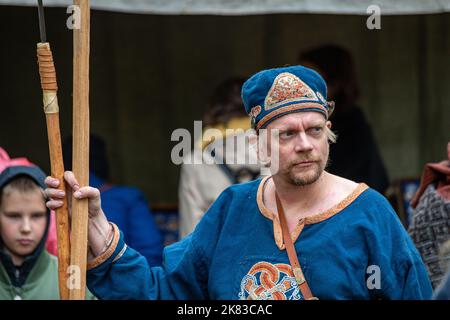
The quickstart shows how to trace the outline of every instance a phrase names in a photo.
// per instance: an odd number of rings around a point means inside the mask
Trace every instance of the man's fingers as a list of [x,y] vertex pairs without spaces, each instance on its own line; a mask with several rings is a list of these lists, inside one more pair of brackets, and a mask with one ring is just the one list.
[[73,173],[74,172],[69,171],[65,171],[67,172],[64,172],[64,178],[71,188],[75,191],[76,191],[81,188],[80,187],[80,186]]
[[63,203],[63,201],[57,200],[51,200],[47,202],[46,205],[49,209],[54,210],[58,209],[58,208],[62,207]]
[[51,188],[57,188],[59,185],[60,184],[58,179],[54,178],[50,176],[47,176],[45,180],[44,181],[47,186]]
[[78,188],[80,189],[73,193],[73,196],[77,199],[85,199],[83,198],[95,199],[100,197],[100,193],[98,189],[88,186],[80,188]]
[[61,190],[58,189],[48,188],[46,190],[45,188],[45,193],[47,197],[47,198],[52,199],[58,200],[59,199],[63,199],[65,196],[65,192]]
[[100,192],[98,189],[88,186],[87,187],[83,187],[73,193],[73,196],[77,199],[89,199],[88,204],[88,208],[89,214],[90,216],[94,216],[98,214],[98,213],[101,209],[101,203]]

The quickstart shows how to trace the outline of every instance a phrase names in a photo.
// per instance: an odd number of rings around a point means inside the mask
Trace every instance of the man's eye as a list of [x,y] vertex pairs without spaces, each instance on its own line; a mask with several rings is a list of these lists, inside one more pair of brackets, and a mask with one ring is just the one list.
[[321,127],[314,127],[310,129],[309,128],[310,133],[314,134],[315,135],[320,134],[322,132],[323,128]]
[[295,134],[294,133],[293,131],[284,131],[286,132],[281,132],[280,134],[280,138],[282,139],[286,139],[291,137]]

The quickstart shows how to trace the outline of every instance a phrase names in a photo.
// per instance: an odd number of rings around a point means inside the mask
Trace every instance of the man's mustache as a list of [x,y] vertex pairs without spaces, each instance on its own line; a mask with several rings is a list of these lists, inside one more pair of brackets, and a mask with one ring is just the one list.
[[320,160],[321,159],[316,157],[310,156],[306,157],[303,157],[290,162],[290,167],[292,167],[299,164],[303,162],[319,162]]

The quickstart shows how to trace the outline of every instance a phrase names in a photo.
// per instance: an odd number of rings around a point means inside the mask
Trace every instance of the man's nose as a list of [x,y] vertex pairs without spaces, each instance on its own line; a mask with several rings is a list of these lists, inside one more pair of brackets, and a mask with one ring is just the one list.
[[296,152],[300,152],[311,151],[313,148],[313,146],[309,138],[306,134],[305,132],[299,132],[296,138],[295,139],[295,145],[294,147]]

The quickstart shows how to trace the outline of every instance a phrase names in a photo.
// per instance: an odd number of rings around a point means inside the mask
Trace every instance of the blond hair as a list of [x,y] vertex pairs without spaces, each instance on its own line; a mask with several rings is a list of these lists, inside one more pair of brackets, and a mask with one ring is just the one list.
[[336,133],[333,132],[329,127],[325,126],[325,131],[327,138],[330,143],[336,143],[337,139],[337,137]]

